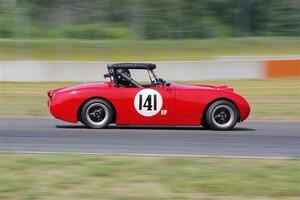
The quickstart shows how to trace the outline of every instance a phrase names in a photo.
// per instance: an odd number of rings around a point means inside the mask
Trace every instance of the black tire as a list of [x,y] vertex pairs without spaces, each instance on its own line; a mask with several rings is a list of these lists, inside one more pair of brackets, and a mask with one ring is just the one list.
[[236,106],[232,103],[228,101],[224,100],[220,100],[211,104],[207,110],[206,115],[206,122],[209,127],[214,130],[231,130],[236,124],[238,120],[238,114],[239,112]]
[[85,103],[81,110],[80,114],[81,116],[81,121],[86,127],[91,128],[98,129],[107,127],[112,121],[114,116],[114,110],[110,104],[106,101],[102,99],[92,99]]

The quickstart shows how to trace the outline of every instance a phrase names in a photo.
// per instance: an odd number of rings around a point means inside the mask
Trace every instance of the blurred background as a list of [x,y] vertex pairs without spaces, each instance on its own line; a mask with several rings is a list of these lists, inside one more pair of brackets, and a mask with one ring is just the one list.
[[[103,80],[102,76],[106,70],[106,64],[116,62],[152,62],[158,64],[157,75],[169,81],[179,81],[187,83],[202,83],[216,85],[228,85],[248,100],[251,106],[250,120],[263,124],[267,121],[282,123],[300,123],[300,0],[295,0],[0,0],[0,126],[4,118],[12,124],[18,124],[19,116],[24,119],[36,121],[34,128],[27,125],[27,132],[32,131],[40,137],[42,131],[58,132],[65,130],[55,128],[46,105],[48,90],[63,86],[73,85],[82,82]],[[65,154],[9,154],[1,152],[0,157],[0,199],[98,199],[102,197],[106,199],[299,199],[300,193],[299,160],[294,160],[207,158],[177,158],[134,156],[129,157]],[[63,145],[58,137],[52,139],[53,145]],[[16,134],[12,126],[4,134]],[[47,129],[37,121],[42,120],[46,121]],[[244,134],[250,136],[257,134],[253,131]],[[14,137],[11,139],[22,142],[20,138]]]
[[176,39],[199,38],[233,37],[250,36],[299,36],[300,32],[299,11],[299,0],[287,0],[283,1],[277,0],[187,0],[109,0],[88,0],[84,1],[78,0],[54,0],[50,1],[40,0],[1,0],[1,28],[0,37],[5,38],[21,38],[25,39],[40,38],[66,38],[95,40],[100,39]]
[[[114,62],[153,62],[158,65],[157,74],[166,80],[225,85],[232,86],[249,100],[253,108],[251,119],[299,119],[299,112],[300,42],[300,0],[148,0],[32,0],[0,0],[0,53],[1,107],[1,115],[49,115],[44,103],[46,99],[46,90],[63,85],[71,85],[77,82],[103,80],[102,74],[106,73],[106,64]],[[21,94],[26,101],[18,102]],[[139,77],[140,80],[148,77]]]
[[78,0],[0,0],[0,18],[1,60],[8,60],[130,60],[192,60],[207,59],[215,56],[238,55],[280,55],[299,54],[299,42],[296,38],[300,33],[300,16],[298,0],[168,0],[88,0],[84,1]]

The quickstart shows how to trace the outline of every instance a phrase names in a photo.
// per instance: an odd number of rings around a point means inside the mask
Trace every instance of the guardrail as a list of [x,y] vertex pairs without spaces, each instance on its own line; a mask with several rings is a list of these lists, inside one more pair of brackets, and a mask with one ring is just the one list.
[[[167,80],[183,81],[190,80],[220,80],[251,79],[279,78],[300,77],[300,58],[273,60],[260,60],[254,59],[244,60],[228,60],[196,61],[152,61],[157,64],[157,74],[161,77]],[[58,61],[0,61],[0,80],[3,81],[82,81],[96,81],[103,80],[103,74],[106,73],[106,65],[113,62]],[[148,77],[138,75],[137,80],[145,81]]]

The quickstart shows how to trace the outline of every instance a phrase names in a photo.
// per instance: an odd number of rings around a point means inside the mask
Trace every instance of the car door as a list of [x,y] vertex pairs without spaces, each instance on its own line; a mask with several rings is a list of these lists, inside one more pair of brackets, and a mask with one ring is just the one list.
[[118,110],[117,117],[117,123],[120,124],[146,125],[167,125],[174,124],[175,118],[175,88],[172,84],[168,88],[167,86],[157,87],[131,88],[118,88],[121,92],[122,98],[122,108]]

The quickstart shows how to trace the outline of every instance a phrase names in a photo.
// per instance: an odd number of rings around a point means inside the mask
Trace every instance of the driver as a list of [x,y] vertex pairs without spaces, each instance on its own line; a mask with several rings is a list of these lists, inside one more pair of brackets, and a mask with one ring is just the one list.
[[130,71],[127,69],[118,69],[117,72],[117,81],[120,86],[127,87],[132,87],[132,84],[127,80],[123,78],[120,74],[123,74],[129,77],[131,77]]

